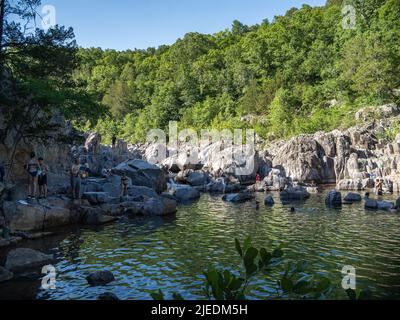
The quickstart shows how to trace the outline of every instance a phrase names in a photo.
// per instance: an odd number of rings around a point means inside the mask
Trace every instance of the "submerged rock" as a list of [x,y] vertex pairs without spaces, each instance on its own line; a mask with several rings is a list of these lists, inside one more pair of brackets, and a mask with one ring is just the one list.
[[232,194],[228,194],[223,197],[223,201],[235,203],[241,203],[253,200],[255,198],[253,194],[249,192],[242,192],[240,193]]
[[308,193],[306,189],[300,186],[296,186],[298,187],[291,187],[285,190],[280,193],[280,197],[282,201],[298,201],[305,200],[310,198],[310,193]]
[[51,262],[53,260],[53,256],[45,254],[39,251],[34,250],[27,248],[20,248],[13,250],[8,253],[6,262],[5,267],[9,270],[14,272],[18,272],[26,270],[36,268],[40,268]]
[[192,187],[188,186],[179,186],[174,190],[172,194],[179,202],[182,202],[196,200],[200,198],[200,192],[196,189]]
[[341,193],[336,190],[331,190],[327,195],[325,201],[326,206],[332,208],[338,208],[342,206],[342,197]]
[[377,201],[372,199],[368,199],[367,201],[366,199],[365,205],[365,209],[370,210],[377,210],[378,208],[378,203]]
[[371,199],[368,199],[365,204],[365,209],[370,210],[375,210],[390,211],[395,210],[395,205],[393,202],[385,201],[379,201]]
[[266,197],[264,201],[264,203],[266,206],[270,206],[270,207],[274,206],[275,202],[272,196],[270,195]]
[[108,292],[106,292],[98,296],[97,300],[106,301],[116,301],[120,300],[115,294]]
[[344,199],[344,201],[348,203],[361,202],[362,200],[362,196],[360,194],[354,193],[349,193],[349,195],[348,193]]
[[210,177],[207,173],[199,171],[195,172],[193,172],[189,174],[188,175],[186,178],[187,183],[192,186],[194,187],[198,186],[202,186],[207,185],[210,181]]
[[116,280],[113,274],[109,271],[97,271],[99,272],[95,272],[86,277],[87,282],[92,286],[100,286],[108,284]]

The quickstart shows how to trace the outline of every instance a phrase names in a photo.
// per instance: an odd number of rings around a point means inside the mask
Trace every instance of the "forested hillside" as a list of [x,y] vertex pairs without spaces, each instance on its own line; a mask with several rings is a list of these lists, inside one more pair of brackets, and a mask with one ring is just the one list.
[[[180,127],[197,129],[214,128],[254,128],[261,137],[271,139],[347,126],[354,123],[352,115],[360,106],[381,104],[397,100],[395,89],[400,89],[400,0],[352,0],[346,1],[356,8],[356,28],[343,29],[343,0],[331,0],[323,7],[312,7],[305,5],[299,9],[291,9],[284,15],[254,26],[247,26],[235,20],[231,29],[208,35],[189,33],[170,46],[120,52],[112,50],[69,48],[67,52],[75,57],[64,64],[61,60],[68,57],[38,54],[33,50],[27,52],[39,62],[25,66],[26,58],[8,60],[12,69],[30,90],[35,90],[47,98],[46,103],[61,104],[68,117],[81,129],[97,129],[108,141],[113,133],[132,142],[141,142],[150,128],[165,128],[171,120],[178,121]],[[45,62],[57,64],[57,68],[35,68]],[[54,75],[58,71],[62,76],[62,82],[56,84]],[[49,37],[58,36],[55,31]]]

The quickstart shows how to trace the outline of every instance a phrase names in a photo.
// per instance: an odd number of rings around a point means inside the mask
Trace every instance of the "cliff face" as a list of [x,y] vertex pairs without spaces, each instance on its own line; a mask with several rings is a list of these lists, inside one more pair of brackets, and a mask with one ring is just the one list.
[[[400,134],[393,140],[389,133],[393,134],[394,130],[400,122],[400,109],[395,104],[373,109],[373,114],[367,108],[358,112],[357,117],[365,123],[343,131],[336,130],[328,133],[320,132],[313,135],[301,135],[290,140],[277,142],[269,146],[264,152],[263,157],[266,163],[270,163],[270,169],[278,170],[280,175],[294,181],[305,183],[337,184],[338,189],[347,190],[362,190],[374,187],[375,178],[383,178],[385,192],[400,191],[400,169],[398,165],[400,158]],[[372,120],[372,119],[382,117],[378,120]]]

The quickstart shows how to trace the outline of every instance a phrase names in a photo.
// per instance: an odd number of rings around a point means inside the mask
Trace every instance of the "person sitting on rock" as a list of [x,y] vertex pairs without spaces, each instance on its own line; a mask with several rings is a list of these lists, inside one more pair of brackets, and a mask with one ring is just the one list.
[[38,161],[36,159],[36,155],[33,151],[30,155],[30,159],[27,165],[26,164],[26,168],[28,175],[28,199],[31,199],[35,197],[36,193],[37,184],[39,167]]
[[72,199],[80,199],[81,179],[81,167],[80,160],[81,159],[77,158],[74,161],[73,166],[72,164],[70,173],[71,177],[71,185]]
[[129,180],[126,174],[127,173],[123,173],[122,177],[121,178],[121,197],[124,197],[128,195],[128,190]]
[[39,192],[39,196],[40,200],[42,198],[46,199],[48,194],[47,177],[49,171],[49,167],[44,163],[44,160],[41,156],[38,160],[39,164],[38,179]]

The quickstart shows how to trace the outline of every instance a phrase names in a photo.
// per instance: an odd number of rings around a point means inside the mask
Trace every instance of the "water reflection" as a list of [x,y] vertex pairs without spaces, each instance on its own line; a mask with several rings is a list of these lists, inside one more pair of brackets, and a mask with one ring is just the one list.
[[[124,219],[115,224],[95,229],[71,229],[65,236],[35,243],[33,247],[55,254],[57,258],[57,289],[53,291],[44,291],[38,288],[37,280],[29,291],[37,299],[93,299],[105,291],[113,292],[122,299],[150,299],[149,293],[160,288],[167,293],[180,292],[187,299],[201,299],[202,271],[212,266],[229,268],[236,267],[239,262],[233,243],[235,237],[244,238],[249,235],[253,237],[255,244],[269,248],[280,244],[284,247],[286,259],[306,259],[310,264],[309,272],[326,275],[340,287],[343,265],[353,265],[357,270],[359,288],[369,287],[377,298],[400,298],[400,216],[396,214],[365,212],[361,203],[348,206],[338,210],[324,208],[324,194],[315,194],[308,201],[296,204],[296,214],[290,212],[291,205],[282,205],[277,195],[273,195],[277,204],[272,208],[262,206],[256,211],[254,203],[236,204],[225,203],[217,196],[204,195],[199,202],[180,207],[176,217],[151,219]],[[85,277],[89,272],[107,268],[115,274],[116,281],[106,287],[94,288],[87,285]],[[252,299],[265,299],[274,294],[274,279],[261,277],[257,281],[257,288],[252,291]],[[20,293],[28,291],[19,281],[6,284],[15,288],[0,286],[1,298],[8,295],[4,291]],[[263,195],[258,195],[258,200],[263,204]],[[338,296],[344,298],[341,289]]]

